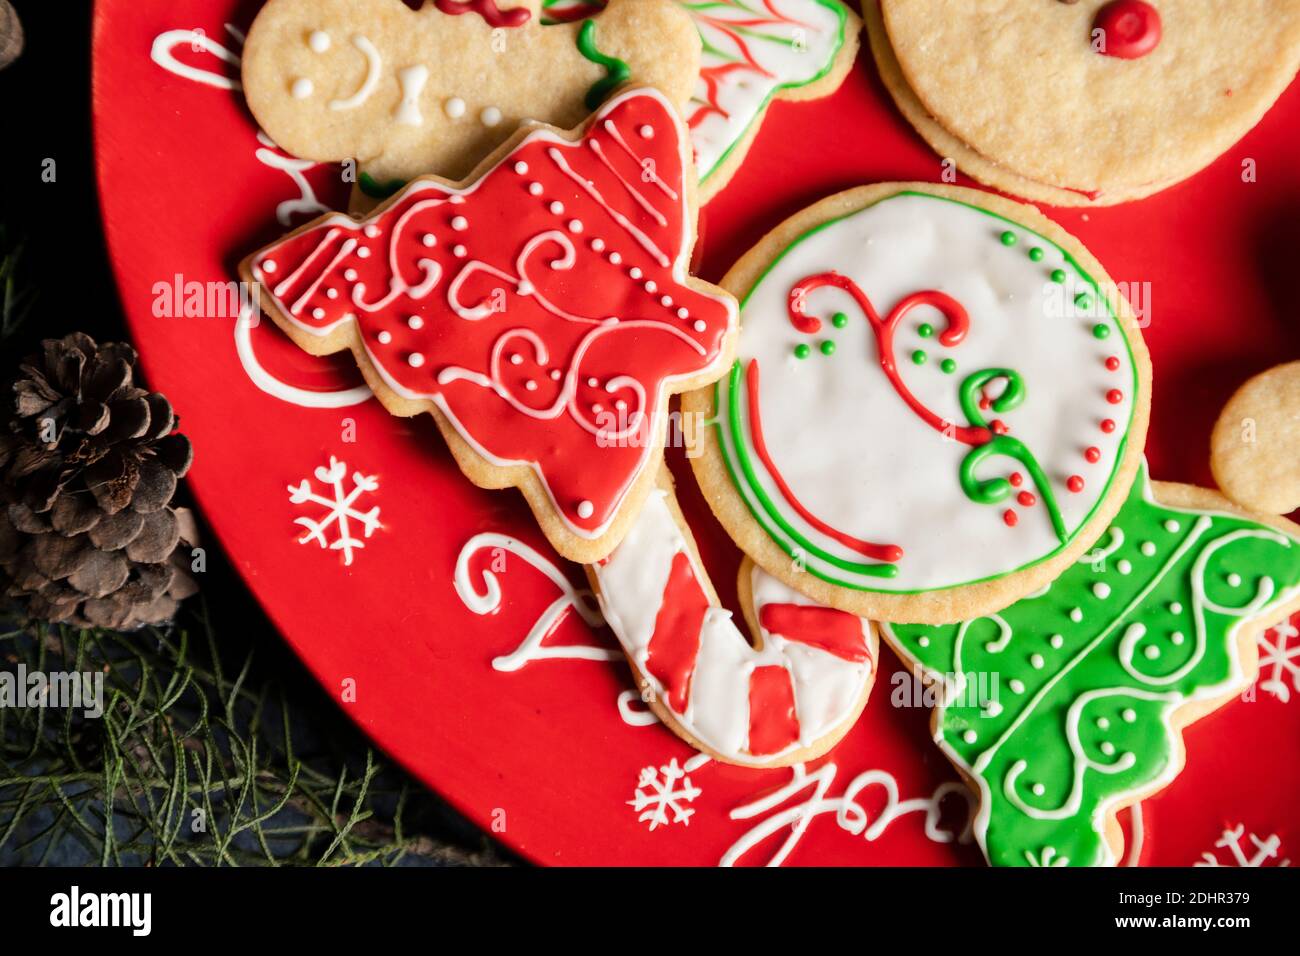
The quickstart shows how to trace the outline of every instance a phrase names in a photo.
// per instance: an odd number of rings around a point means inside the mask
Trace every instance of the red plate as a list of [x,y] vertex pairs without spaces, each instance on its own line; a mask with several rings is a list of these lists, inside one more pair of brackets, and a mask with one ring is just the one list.
[[[365,398],[351,365],[308,358],[270,326],[239,326],[237,303],[204,302],[201,317],[185,317],[196,283],[229,282],[242,255],[284,232],[276,211],[296,225],[319,201],[340,205],[345,190],[333,168],[300,169],[261,144],[238,92],[177,73],[202,69],[212,83],[237,75],[230,63],[179,38],[169,72],[150,57],[155,39],[168,31],[202,29],[204,42],[233,60],[259,3],[228,0],[99,0],[95,17],[94,107],[103,212],[117,280],[150,383],[170,395],[199,451],[191,486],[216,533],[271,617],[325,687],[381,746],[475,821],[534,860],[574,864],[714,864],[731,852],[743,863],[952,864],[980,862],[978,849],[959,840],[968,810],[952,771],[928,740],[928,715],[893,656],[883,650],[875,692],[855,730],[805,776],[694,763],[661,818],[638,805],[693,754],[663,727],[629,724],[617,703],[630,684],[627,666],[612,658],[609,637],[591,633],[548,576],[513,554],[498,555],[501,608],[480,617],[463,604],[452,585],[458,554],[476,533],[517,536],[553,560],[517,493],[479,491],[462,478],[429,419],[396,419]],[[1208,482],[1207,436],[1219,408],[1242,379],[1296,353],[1294,261],[1300,210],[1300,86],[1294,85],[1254,131],[1205,173],[1148,201],[1107,210],[1051,212],[1123,282],[1141,283],[1157,382],[1149,456],[1156,478]],[[1143,805],[1142,863],[1187,865],[1208,854],[1220,861],[1276,864],[1300,850],[1300,658],[1295,632],[1273,635],[1254,702],[1235,702],[1190,730],[1188,768],[1168,790]],[[738,255],[784,217],[830,192],[880,180],[939,178],[940,162],[895,112],[865,53],[838,95],[812,104],[774,106],[740,174],[709,207],[701,225],[702,275],[715,281]],[[716,580],[733,578],[738,556],[712,519],[687,470],[679,467],[683,499]],[[324,548],[306,537],[328,509],[307,495],[332,497],[331,457],[344,464],[337,484],[353,498],[345,536],[357,546]],[[549,612],[561,615],[544,647],[583,647],[509,671],[494,669]],[[489,548],[470,559],[475,581],[495,558]],[[325,542],[340,541],[341,521],[317,532]],[[1242,180],[1246,159],[1253,159],[1258,181]]]

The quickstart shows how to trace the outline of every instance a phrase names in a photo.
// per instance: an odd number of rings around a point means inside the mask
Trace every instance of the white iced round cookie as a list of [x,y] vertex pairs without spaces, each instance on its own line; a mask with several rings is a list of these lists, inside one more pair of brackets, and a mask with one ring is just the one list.
[[1048,582],[1100,534],[1130,485],[1144,440],[1148,413],[1149,361],[1131,312],[1101,268],[1077,242],[1031,208],[967,189],[893,184],[850,191],[805,210],[770,234],[723,281],[743,301],[737,362],[718,386],[691,393],[684,406],[709,421],[695,469],[714,509],[737,542],[768,571],[817,600],[876,619],[940,623],[999,609]]

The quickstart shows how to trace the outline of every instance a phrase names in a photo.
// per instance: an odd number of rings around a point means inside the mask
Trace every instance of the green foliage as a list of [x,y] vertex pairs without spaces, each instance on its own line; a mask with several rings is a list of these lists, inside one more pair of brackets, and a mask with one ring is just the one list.
[[[494,864],[504,862],[493,846],[418,785],[387,768],[281,648],[236,647],[243,638],[218,636],[201,599],[195,598],[176,627],[126,633],[53,627],[10,617],[11,631],[0,624],[0,670],[103,672],[103,716],[87,717],[82,709],[0,707],[0,863],[94,863],[108,865],[392,865],[401,863]],[[433,834],[455,831],[451,843]]]

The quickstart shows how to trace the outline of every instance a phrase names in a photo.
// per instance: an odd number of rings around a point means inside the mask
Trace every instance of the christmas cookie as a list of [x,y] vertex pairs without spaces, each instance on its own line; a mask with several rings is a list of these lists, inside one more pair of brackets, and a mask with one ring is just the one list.
[[1110,865],[1123,856],[1123,838],[1115,814],[1170,784],[1184,763],[1182,728],[1222,705],[1253,681],[1257,668],[1256,636],[1300,607],[1300,525],[1239,511],[1219,494],[1187,485],[1149,484],[1142,473],[1102,541],[1048,587],[1000,612],[945,626],[882,625],[883,634],[901,655],[941,688],[942,702],[933,713],[934,738],[981,797],[974,831],[990,862],[996,865]]
[[1300,64],[1300,2],[1293,0],[1030,0],[1012,5],[986,0],[950,4],[940,0],[881,0],[864,5],[870,42],[883,81],[905,116],[941,156],[955,162],[958,170],[1003,191],[1062,206],[1107,205],[1147,196],[1194,174],[1225,152],[1256,124],[1290,82]]
[[1241,506],[1267,514],[1285,514],[1300,508],[1300,362],[1292,362],[1267,371],[1247,381],[1227,403],[1213,431],[1211,439],[1211,465],[1215,480],[1225,495]]
[[865,705],[874,677],[879,645],[874,625],[864,619],[811,602],[746,559],[739,570],[738,596],[753,645],[720,602],[702,565],[693,538],[673,495],[671,479],[666,470],[623,541],[607,559],[587,569],[605,618],[626,653],[646,703],[665,724],[694,747],[724,762],[757,767],[784,766],[813,759],[827,752],[850,729]]
[[[693,21],[700,36],[702,55],[699,73],[686,114],[700,177],[702,202],[719,192],[738,168],[760,126],[768,106],[774,99],[805,100],[823,97],[837,89],[852,67],[858,48],[859,18],[837,0],[717,0],[708,4],[677,0]],[[554,19],[568,20],[587,16],[601,4],[561,0],[547,0],[544,11]]]
[[667,96],[648,87],[616,94],[579,130],[568,134],[540,126],[521,131],[461,184],[424,176],[360,221],[337,213],[322,217],[244,260],[240,272],[259,287],[264,310],[299,346],[316,355],[351,349],[367,381],[388,409],[398,415],[432,414],[465,474],[483,488],[520,487],[556,550],[584,564],[606,556],[622,536],[651,486],[662,454],[669,394],[715,380],[730,364],[736,329],[736,306],[729,294],[686,275],[694,231],[693,173],[681,120]]
[[373,199],[386,197],[404,182],[426,172],[459,179],[508,138],[522,121],[531,120],[567,128],[578,125],[614,87],[628,80],[660,89],[674,106],[685,104],[699,65],[699,44],[689,18],[669,0],[615,0],[601,14],[570,25],[542,27],[536,1],[432,0],[414,11],[400,0],[269,0],[253,23],[243,53],[242,79],[250,111],[276,144],[296,156],[320,162],[357,159],[360,188]]
[[1054,579],[1097,538],[1118,509],[1136,472],[1148,421],[1150,365],[1133,313],[1098,263],[1077,241],[1030,207],[972,190],[916,184],[884,184],[841,193],[798,214],[770,233],[727,274],[722,285],[743,301],[738,359],[718,385],[684,396],[685,420],[700,448],[692,463],[711,505],[733,538],[763,569],[817,601],[873,619],[941,623],[999,609]]

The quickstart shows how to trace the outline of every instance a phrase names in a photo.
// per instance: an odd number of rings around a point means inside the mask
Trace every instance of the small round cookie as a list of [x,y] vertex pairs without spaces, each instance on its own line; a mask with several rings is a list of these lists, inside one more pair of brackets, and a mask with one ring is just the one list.
[[1300,507],[1300,361],[1275,367],[1247,381],[1225,405],[1211,435],[1211,466],[1214,477],[1224,494],[1239,505],[1264,514],[1286,514]]
[[1031,207],[973,190],[924,184],[882,184],[836,194],[778,226],[730,270],[722,286],[742,301],[738,359],[720,383],[683,395],[684,420],[694,443],[692,464],[711,506],[733,538],[766,571],[819,602],[875,620],[940,624],[996,611],[1051,581],[1097,538],[1124,498],[1139,462],[1148,422],[1150,362],[1131,309],[1087,249]]
[[1300,64],[1300,0],[1031,0],[1013,5],[987,0],[950,4],[937,0],[881,0],[880,8],[867,4],[867,26],[883,80],[905,115],[934,148],[968,174],[999,189],[1057,205],[1107,205],[1152,195],[1208,166],[1255,125],[1290,82]]

